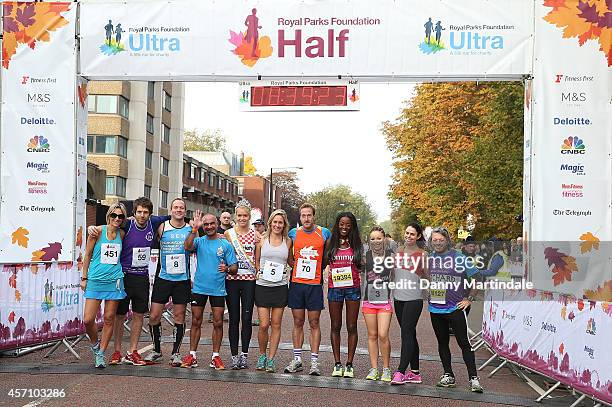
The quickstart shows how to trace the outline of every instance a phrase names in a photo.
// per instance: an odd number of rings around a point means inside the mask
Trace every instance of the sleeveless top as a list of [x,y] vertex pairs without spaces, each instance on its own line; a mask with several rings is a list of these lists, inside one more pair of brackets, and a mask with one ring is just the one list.
[[[380,264],[374,265],[374,259],[372,251],[368,250],[365,254],[365,275],[363,283],[363,305],[371,308],[384,307],[391,303],[391,290],[388,284],[391,280],[391,275],[393,268],[386,267],[384,263]],[[393,251],[388,248],[385,252],[385,258],[389,257],[393,257]]]
[[294,265],[291,277],[291,282],[298,283],[316,285],[322,284],[322,264],[324,251],[325,239],[323,236],[323,230],[320,226],[316,226],[316,229],[310,233],[305,232],[301,226],[296,230],[293,247],[294,257]]
[[94,247],[88,270],[87,281],[87,289],[94,291],[117,291],[119,280],[123,279],[123,273],[121,264],[119,260],[122,249],[122,243],[119,230],[117,230],[115,239],[109,240],[107,236],[107,225],[103,225],[100,236]]
[[416,251],[407,257],[410,259],[408,264],[404,264],[404,252],[398,252],[400,255],[400,265],[396,264],[393,280],[395,284],[395,288],[393,290],[393,299],[400,301],[406,301],[423,300],[423,291],[420,286],[420,280],[423,273],[423,268],[426,257],[424,252],[420,251]]
[[[260,258],[260,273],[259,277],[256,281],[256,284],[260,286],[270,287],[283,286],[288,284],[288,275],[286,266],[289,253],[286,239],[284,239],[280,245],[276,247],[272,245],[268,239],[265,239],[262,244]],[[263,279],[263,271],[267,261],[277,264],[281,264],[283,266],[282,271],[283,275],[281,280],[277,282],[268,281]]]
[[191,232],[192,228],[189,224],[185,224],[182,228],[174,228],[171,224],[169,220],[164,223],[164,230],[160,239],[159,274],[159,278],[171,281],[182,281],[190,279],[189,270],[189,254],[184,247],[184,243]]
[[328,288],[353,288],[360,287],[360,281],[359,270],[354,263],[353,260],[354,253],[352,248],[350,247],[343,249],[338,249],[333,259],[330,259],[329,264]]
[[121,256],[121,263],[124,273],[135,275],[139,275],[148,276],[148,268],[150,260],[150,254],[154,236],[153,226],[150,218],[143,229],[138,228],[136,221],[132,219],[123,240],[123,246]]
[[250,229],[243,235],[238,234],[235,228],[228,229],[229,238],[230,236],[229,242],[233,245],[238,263],[238,271],[236,275],[227,274],[226,279],[229,280],[243,280],[254,281],[255,279],[256,272],[254,264],[255,240],[256,235],[254,229]]

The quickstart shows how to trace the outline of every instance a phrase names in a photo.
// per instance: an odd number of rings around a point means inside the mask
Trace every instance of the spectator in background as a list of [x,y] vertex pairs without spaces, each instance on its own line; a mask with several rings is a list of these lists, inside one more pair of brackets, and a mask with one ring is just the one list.
[[259,233],[262,237],[266,230],[266,226],[264,221],[262,219],[258,219],[253,222],[254,229]]
[[394,252],[396,251],[398,247],[398,243],[395,241],[393,239],[389,233],[387,233],[386,232],[385,237],[387,241],[387,247]]
[[225,232],[233,227],[232,223],[231,214],[230,212],[225,211],[224,210],[219,217],[219,225],[217,231],[220,234],[224,234]]

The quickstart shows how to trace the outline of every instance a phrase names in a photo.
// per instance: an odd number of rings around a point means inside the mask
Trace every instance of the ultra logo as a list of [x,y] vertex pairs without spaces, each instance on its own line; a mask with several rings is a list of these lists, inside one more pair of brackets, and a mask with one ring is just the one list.
[[50,150],[50,145],[48,141],[49,140],[42,136],[33,136],[35,137],[31,138],[28,144],[27,149],[28,152],[49,152]]
[[[464,51],[498,49],[504,49],[504,37],[500,35],[484,35],[478,31],[495,29],[499,27],[485,25],[481,26],[464,25],[462,26],[451,25],[445,28],[439,19],[434,25],[431,17],[424,23],[425,34],[425,38],[419,45],[420,51],[425,54],[431,54],[436,53],[447,48],[446,44],[442,41],[442,31],[449,29],[449,46],[451,50],[460,51]],[[505,29],[512,27],[500,26]],[[450,54],[459,54],[458,51]]]
[[[175,51],[180,51],[180,39],[176,37],[169,37],[158,34],[159,29],[155,28],[151,33],[145,33],[143,29],[137,30],[129,29],[130,32],[128,38],[127,50],[134,52],[151,52],[151,55],[158,55],[162,52]],[[108,20],[108,23],[104,26],[105,34],[105,39],[104,44],[100,46],[100,50],[104,55],[111,56],[126,50],[126,46],[122,43],[122,35],[125,31],[119,22],[114,26],[112,20]]]

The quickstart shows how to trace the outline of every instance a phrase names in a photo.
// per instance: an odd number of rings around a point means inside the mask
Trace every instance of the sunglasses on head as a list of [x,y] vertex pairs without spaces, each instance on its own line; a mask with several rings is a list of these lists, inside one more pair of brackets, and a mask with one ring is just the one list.
[[110,218],[115,219],[115,218],[119,218],[121,220],[125,219],[125,215],[123,214],[111,213],[110,216]]

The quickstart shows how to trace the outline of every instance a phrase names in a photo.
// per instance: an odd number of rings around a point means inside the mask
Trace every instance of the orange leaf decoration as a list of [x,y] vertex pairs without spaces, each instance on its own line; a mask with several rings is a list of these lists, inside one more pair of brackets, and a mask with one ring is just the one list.
[[37,250],[37,251],[32,252],[32,257],[31,261],[35,262],[39,262],[43,261],[41,257],[45,255],[45,252],[41,250]]
[[559,250],[548,246],[544,251],[545,258],[547,259],[549,266],[552,265],[554,266],[551,271],[553,274],[553,281],[555,286],[559,285],[566,281],[571,281],[572,272],[578,271],[574,258],[558,251]]
[[83,226],[79,227],[76,237],[76,246],[80,248],[82,246],[83,230]]
[[601,241],[590,232],[588,232],[580,236],[580,240],[584,242],[580,244],[581,253],[583,254],[592,250],[599,250],[599,242]]
[[21,294],[19,290],[15,290],[15,300],[18,302],[22,301],[21,300]]
[[11,323],[14,323],[15,316],[15,312],[13,311],[11,311],[8,317],[8,321]]
[[30,232],[28,230],[22,227],[20,227],[12,233],[12,244],[16,243],[20,246],[26,248],[28,247],[28,243],[29,239],[27,236]]
[[584,297],[590,300],[601,301],[612,301],[612,280],[603,283],[603,285],[594,290],[584,290]]
[[[82,108],[85,108],[85,104],[87,99],[88,94],[87,91],[87,83],[82,83],[77,87],[79,102]],[[80,246],[80,244],[77,245]]]
[[561,355],[562,354],[564,353],[564,345],[562,342],[559,347],[559,351]]
[[16,283],[17,275],[18,274],[14,273],[9,277],[9,286],[14,289],[16,289]]

